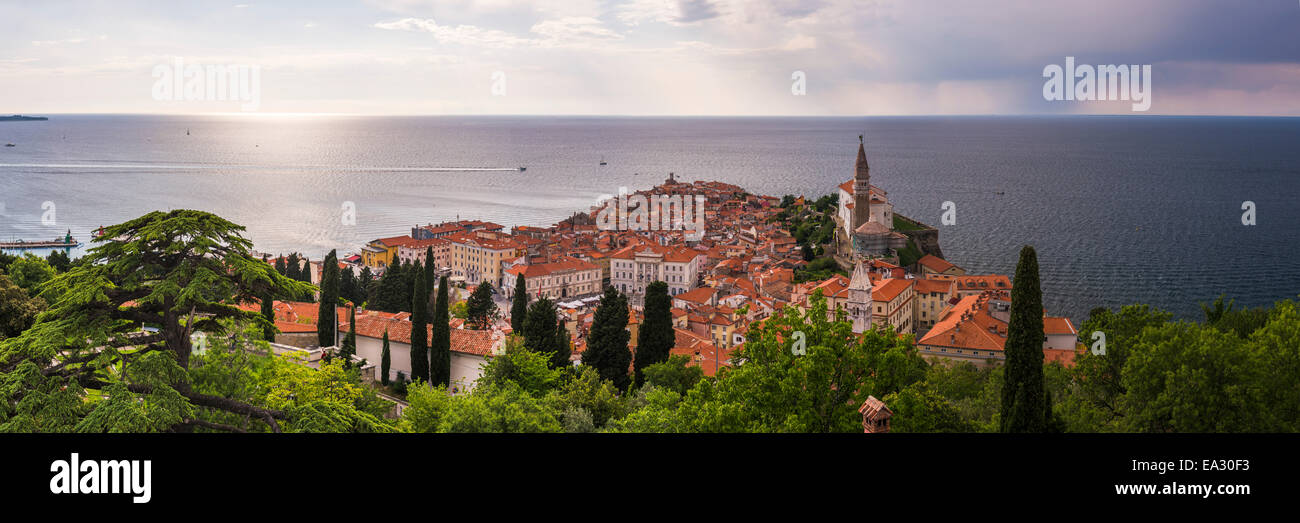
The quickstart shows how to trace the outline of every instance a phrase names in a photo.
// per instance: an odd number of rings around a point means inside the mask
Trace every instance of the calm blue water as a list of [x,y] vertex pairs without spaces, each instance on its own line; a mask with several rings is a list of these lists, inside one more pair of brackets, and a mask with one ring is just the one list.
[[[64,115],[45,122],[0,122],[0,141],[18,144],[0,151],[0,238],[49,239],[69,229],[81,240],[100,224],[113,224],[156,209],[191,208],[212,211],[243,225],[259,251],[302,251],[317,259],[333,247],[349,252],[371,238],[404,234],[412,225],[463,217],[512,224],[551,224],[624,185],[634,190],[661,182],[671,170],[681,178],[721,180],[764,194],[826,194],[851,177],[858,135],[865,132],[874,183],[888,191],[899,212],[937,226],[948,259],[975,272],[1013,273],[1019,246],[1032,243],[1038,250],[1048,311],[1081,319],[1094,307],[1146,301],[1191,319],[1200,315],[1196,304],[1223,293],[1253,307],[1300,293],[1300,119],[1155,117],[655,118],[532,117],[192,117]],[[1257,226],[1241,225],[1243,200],[1257,205]],[[357,224],[343,225],[339,217],[345,200],[356,203]],[[941,226],[942,202],[956,203],[956,225]],[[54,202],[56,226],[41,225],[42,202]]]

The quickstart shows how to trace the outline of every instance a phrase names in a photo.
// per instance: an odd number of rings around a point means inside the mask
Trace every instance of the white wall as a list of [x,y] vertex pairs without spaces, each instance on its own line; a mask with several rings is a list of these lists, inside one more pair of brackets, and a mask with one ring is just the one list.
[[[451,386],[456,387],[462,391],[469,390],[482,374],[482,365],[486,364],[486,359],[481,356],[453,351],[451,355]],[[395,379],[399,370],[409,379],[411,375],[410,344],[390,341],[390,380]],[[380,370],[382,347],[382,339],[357,335],[357,355],[365,359],[376,366],[376,375],[380,375]]]

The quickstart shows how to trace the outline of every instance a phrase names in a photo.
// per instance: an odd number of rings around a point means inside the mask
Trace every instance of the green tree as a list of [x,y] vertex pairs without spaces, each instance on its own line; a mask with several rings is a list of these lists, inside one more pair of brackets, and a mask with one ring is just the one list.
[[58,274],[55,270],[46,260],[31,253],[25,253],[10,264],[7,271],[14,284],[22,288],[30,295],[38,295],[40,286],[54,278]]
[[681,396],[685,396],[703,377],[703,370],[698,366],[690,366],[690,357],[685,355],[671,355],[667,361],[650,365],[644,369],[644,374],[649,385],[674,391]]
[[657,280],[647,286],[644,301],[644,320],[639,330],[637,347],[634,363],[635,380],[639,386],[643,381],[643,369],[647,366],[667,360],[671,349],[675,344],[675,335],[672,324],[671,303],[667,283]]
[[[0,429],[31,429],[33,424],[48,423],[52,414],[39,414],[73,398],[80,405],[59,423],[76,419],[75,425],[44,425],[49,430],[124,431],[192,430],[199,421],[197,409],[213,409],[264,422],[273,430],[280,429],[276,420],[290,419],[295,413],[195,391],[188,376],[192,350],[190,334],[202,330],[218,336],[232,329],[232,322],[242,322],[259,331],[267,324],[259,312],[242,310],[239,305],[269,294],[295,295],[310,291],[311,287],[277,275],[271,267],[248,254],[252,244],[241,235],[244,228],[207,213],[187,209],[153,213],[107,228],[88,255],[93,262],[77,266],[47,282],[46,291],[57,298],[22,335],[0,342],[0,405],[24,405],[25,412],[10,411],[1,416]],[[140,323],[158,326],[157,335],[137,334]]]
[[450,385],[451,375],[451,353],[449,303],[449,286],[448,277],[444,275],[439,282],[437,295],[432,323],[433,327],[433,335],[430,353],[431,384],[445,386]]
[[349,308],[350,313],[349,318],[349,330],[343,341],[340,354],[345,364],[351,364],[351,357],[355,355],[357,351],[356,344],[356,307],[354,306]]
[[22,288],[14,284],[10,278],[4,274],[0,272],[0,340],[20,335],[24,331],[32,326],[38,315],[45,307],[45,302],[41,298],[29,296]]
[[338,266],[336,250],[330,250],[323,262],[320,289],[320,300],[318,308],[318,319],[317,323],[318,343],[320,347],[331,347],[336,345],[340,342],[336,338],[338,325],[337,310],[340,298],[339,290],[340,278],[340,271]]
[[[549,298],[541,298],[530,305],[525,320],[523,332],[524,347],[529,350],[541,354],[551,353],[548,357],[553,356],[556,345],[556,308]],[[551,368],[561,368],[555,365]]]
[[381,383],[386,386],[391,382],[389,376],[391,365],[390,347],[388,331],[385,329],[382,339],[381,364]]
[[595,312],[587,341],[587,348],[582,357],[583,363],[596,369],[602,379],[610,380],[619,390],[627,390],[631,382],[629,367],[632,361],[632,356],[629,348],[630,332],[626,329],[629,317],[626,297],[614,287],[610,285],[606,290]]
[[484,366],[482,376],[477,383],[478,387],[501,389],[513,385],[533,396],[540,397],[560,386],[564,377],[563,370],[554,369],[550,364],[550,358],[548,354],[527,349],[516,337],[507,342],[506,347],[502,354],[490,357]]
[[72,263],[70,259],[67,251],[55,249],[46,258],[47,263],[57,272],[62,273],[70,269]]
[[1025,246],[1021,251],[1014,278],[1014,287],[1011,293],[1011,308],[1004,350],[1006,360],[1000,423],[1002,432],[1047,432],[1052,425],[1051,402],[1044,383],[1042,346],[1045,340],[1043,325],[1043,311],[1036,254],[1032,246]]
[[522,332],[525,318],[527,313],[528,301],[526,282],[524,275],[520,272],[517,276],[512,299],[512,305],[510,314],[511,318],[511,327],[514,333]]
[[[411,319],[410,356],[413,381],[422,380],[428,382],[432,380],[429,353],[428,326],[430,322],[427,307],[428,283],[421,268],[417,265],[413,271],[416,277],[412,294],[413,300],[411,306],[412,312]],[[435,318],[434,323],[435,332],[438,327]]]
[[260,312],[266,323],[263,327],[263,339],[268,342],[275,342],[275,336],[279,331],[275,324],[274,300],[271,294],[266,294],[260,300]]
[[302,281],[302,271],[300,258],[297,252],[292,252],[286,260],[286,276],[296,281]]
[[[717,380],[700,380],[677,407],[677,419],[670,424],[678,431],[727,432],[861,432],[861,417],[857,410],[869,394],[883,398],[923,379],[928,366],[917,353],[910,336],[898,336],[883,326],[856,336],[841,312],[837,312],[835,321],[828,320],[826,300],[819,291],[811,297],[811,305],[806,314],[788,306],[762,322],[753,324],[744,347],[735,355],[746,362],[734,368],[723,368]],[[796,354],[792,344],[797,332],[801,332],[805,341],[804,354]]]
[[553,349],[551,355],[552,365],[554,368],[561,369],[571,367],[572,345],[571,337],[565,325],[564,321],[561,320],[556,322],[556,329],[553,341]]
[[493,286],[488,282],[483,280],[475,289],[466,302],[467,323],[477,329],[487,328],[497,312],[497,307],[493,300]]

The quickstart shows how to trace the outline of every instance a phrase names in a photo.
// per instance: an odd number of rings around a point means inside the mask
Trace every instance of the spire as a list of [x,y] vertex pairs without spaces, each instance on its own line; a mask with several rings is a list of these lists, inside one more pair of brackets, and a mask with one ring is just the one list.
[[856,290],[869,290],[873,287],[870,278],[870,272],[866,263],[862,261],[857,261],[853,274],[851,278],[849,288]]
[[869,179],[869,168],[865,154],[864,139],[864,135],[859,135],[860,140],[860,144],[855,165],[855,179]]

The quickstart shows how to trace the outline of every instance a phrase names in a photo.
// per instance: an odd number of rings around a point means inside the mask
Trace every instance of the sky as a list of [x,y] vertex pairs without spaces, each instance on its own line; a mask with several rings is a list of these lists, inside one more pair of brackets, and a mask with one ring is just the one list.
[[[0,113],[479,114],[654,115],[816,115],[820,116],[982,114],[1300,115],[1300,1],[1296,0],[766,0],[400,0],[263,2],[255,1],[0,1]],[[1136,113],[1130,101],[1045,101],[1043,69],[1070,57],[1078,64],[1151,65],[1150,108]],[[173,70],[178,58],[185,65],[234,66],[257,71],[256,98],[221,99],[213,92],[160,91],[161,69]]]

